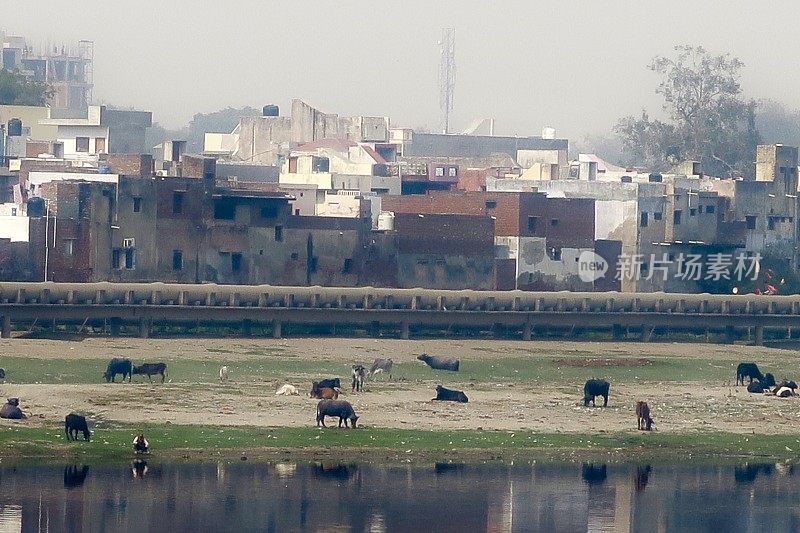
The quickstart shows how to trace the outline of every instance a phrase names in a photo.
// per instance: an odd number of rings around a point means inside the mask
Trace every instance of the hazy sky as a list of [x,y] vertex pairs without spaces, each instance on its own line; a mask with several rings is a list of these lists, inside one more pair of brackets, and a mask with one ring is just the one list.
[[390,116],[394,125],[437,128],[441,118],[437,80],[440,30],[447,26],[455,27],[457,77],[452,125],[460,131],[475,117],[495,117],[497,133],[539,135],[544,124],[555,127],[559,135],[575,138],[585,133],[609,131],[619,117],[661,107],[654,91],[658,78],[645,67],[655,54],[668,54],[676,44],[700,44],[715,52],[730,52],[744,61],[743,84],[747,96],[775,99],[800,109],[800,76],[797,72],[798,39],[794,27],[800,16],[800,2],[790,1],[755,2],[751,0],[672,0],[668,2],[564,0],[485,1],[453,0],[350,1],[180,0],[68,0],[0,0],[0,28],[11,34],[25,35],[33,44],[87,39],[95,41],[95,101],[154,111],[154,120],[170,127],[182,126],[197,112],[208,112],[230,106],[277,104],[287,110],[292,97],[301,98],[327,112]]

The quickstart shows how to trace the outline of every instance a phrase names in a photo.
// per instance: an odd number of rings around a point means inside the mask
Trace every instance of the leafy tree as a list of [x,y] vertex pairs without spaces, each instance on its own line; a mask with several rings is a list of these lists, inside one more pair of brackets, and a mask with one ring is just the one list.
[[19,105],[42,106],[54,95],[53,89],[45,83],[36,82],[29,79],[16,71],[12,71],[0,68],[0,104],[7,105]]
[[784,104],[771,100],[761,100],[758,104],[758,110],[756,118],[757,128],[764,143],[773,144],[786,144],[794,146],[800,146],[800,111],[793,109],[788,109]]
[[623,143],[627,164],[644,164],[653,170],[662,171],[683,160],[699,160],[707,174],[722,176],[750,175],[759,137],[756,127],[755,101],[742,99],[739,78],[743,62],[726,54],[714,56],[701,47],[676,46],[676,58],[656,57],[648,68],[663,77],[655,92],[664,98],[663,108],[667,116],[667,121],[652,120],[644,110],[641,117],[626,117],[619,121],[615,128]]
[[187,150],[197,152],[202,151],[204,142],[204,134],[212,132],[223,133],[230,133],[238,124],[241,117],[248,116],[256,116],[261,114],[261,111],[248,106],[241,108],[228,108],[207,114],[199,113],[195,114],[187,127],[186,132]]

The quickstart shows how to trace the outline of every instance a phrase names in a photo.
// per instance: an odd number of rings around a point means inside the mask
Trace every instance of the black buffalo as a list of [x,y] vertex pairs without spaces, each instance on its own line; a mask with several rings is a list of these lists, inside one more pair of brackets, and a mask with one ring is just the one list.
[[318,387],[321,388],[326,388],[324,387],[330,388],[341,389],[340,378],[332,378],[328,379],[325,379],[318,382]]
[[598,379],[589,379],[584,386],[584,406],[588,406],[590,400],[595,407],[595,396],[601,396],[604,398],[604,402],[603,407],[606,407],[608,402],[609,388],[609,384],[606,380]]
[[763,381],[764,377],[760,370],[758,369],[757,364],[753,362],[754,363],[741,363],[737,366],[736,373],[736,385],[744,385],[744,378],[748,376],[750,384],[755,379],[759,381]]
[[19,398],[8,398],[7,403],[0,408],[0,418],[11,419],[26,419],[27,417],[22,411],[19,407]]
[[424,362],[434,370],[441,370],[457,372],[459,370],[460,360],[449,358],[444,358],[422,354],[416,358]]
[[747,388],[747,392],[752,393],[762,393],[768,390],[770,390],[770,386],[769,386],[761,382],[757,381],[748,384]]
[[132,364],[129,359],[113,358],[108,364],[107,368],[103,376],[107,382],[115,382],[115,376],[118,374],[122,374],[122,381],[124,382],[126,375],[130,383],[132,376]]
[[325,428],[324,417],[329,416],[339,417],[339,427],[341,427],[343,421],[346,428],[348,427],[348,420],[352,423],[352,427],[355,428],[358,417],[355,413],[351,404],[344,400],[321,400],[317,406],[317,414],[316,418],[317,426],[321,424]]
[[78,440],[78,432],[82,432],[86,441],[89,441],[91,434],[89,430],[86,417],[72,413],[65,416],[65,431],[68,440]]
[[452,401],[464,403],[468,403],[468,399],[464,392],[456,390],[452,390],[442,387],[441,385],[437,385],[436,390],[436,398],[433,398],[433,400],[445,401]]
[[152,382],[152,375],[161,375],[161,383],[164,383],[165,379],[165,374],[167,366],[165,363],[146,363],[139,366],[133,366],[132,370],[132,374],[141,375],[147,375],[148,379]]

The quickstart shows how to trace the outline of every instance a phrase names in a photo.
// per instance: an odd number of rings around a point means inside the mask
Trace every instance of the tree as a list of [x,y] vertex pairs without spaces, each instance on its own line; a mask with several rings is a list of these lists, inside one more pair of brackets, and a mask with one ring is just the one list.
[[788,144],[794,146],[800,146],[800,111],[787,108],[784,104],[771,100],[761,100],[758,104],[758,111],[756,119],[756,124],[763,142],[769,144]]
[[41,106],[45,105],[54,94],[53,89],[45,83],[36,82],[29,79],[16,71],[11,71],[0,68],[0,104],[5,105],[18,105]]
[[677,58],[656,57],[648,68],[663,77],[655,92],[664,98],[663,108],[667,115],[667,121],[651,120],[645,110],[640,118],[628,117],[621,119],[614,129],[622,140],[628,164],[645,164],[653,170],[662,171],[681,161],[696,160],[701,162],[705,173],[718,176],[750,175],[759,137],[756,127],[755,101],[742,99],[739,78],[743,62],[726,54],[714,56],[701,47],[676,46]]
[[202,151],[204,142],[204,135],[211,132],[222,133],[230,133],[239,123],[240,117],[251,116],[257,116],[261,114],[260,110],[250,107],[244,107],[239,109],[228,107],[228,108],[207,114],[199,113],[195,114],[187,127],[187,149],[190,151]]

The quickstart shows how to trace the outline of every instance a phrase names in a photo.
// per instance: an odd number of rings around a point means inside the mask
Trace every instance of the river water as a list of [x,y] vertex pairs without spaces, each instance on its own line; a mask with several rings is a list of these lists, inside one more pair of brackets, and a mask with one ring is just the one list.
[[575,464],[440,464],[426,466],[398,464],[290,463],[160,464],[152,460],[146,464],[107,465],[25,466],[0,468],[0,531],[90,531],[219,532],[223,531],[310,532],[350,531],[357,532],[465,532],[694,531],[768,531],[772,533],[800,531],[800,469],[772,464],[713,465]]

